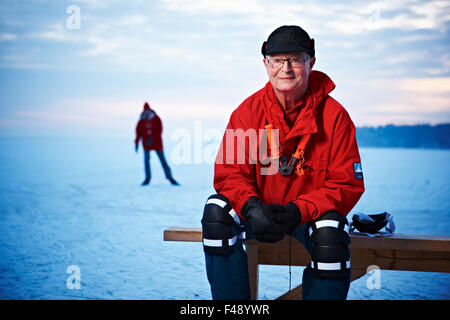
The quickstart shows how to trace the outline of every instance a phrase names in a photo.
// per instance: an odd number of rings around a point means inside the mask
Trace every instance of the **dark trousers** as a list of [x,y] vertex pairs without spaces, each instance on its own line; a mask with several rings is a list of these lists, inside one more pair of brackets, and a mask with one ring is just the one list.
[[[157,154],[163,168],[165,175],[166,179],[170,179],[172,178],[171,171],[165,158],[163,150],[160,150],[156,151],[156,155]],[[148,151],[144,150],[144,159],[145,175],[145,179],[146,181],[150,181],[151,177],[150,160],[150,151]]]
[[[205,252],[205,258],[207,275],[211,288],[212,296],[214,300],[233,300],[250,299],[250,290],[248,270],[247,254],[243,248],[242,242],[237,242],[232,253],[228,255],[218,255]],[[320,278],[315,276],[310,266],[307,266],[303,272],[302,291],[302,299],[307,300],[320,300],[324,299],[337,300],[345,300],[347,296],[350,284],[350,271],[347,278]],[[314,245],[308,233],[309,223],[305,223],[295,230],[293,236],[302,243],[310,254]]]

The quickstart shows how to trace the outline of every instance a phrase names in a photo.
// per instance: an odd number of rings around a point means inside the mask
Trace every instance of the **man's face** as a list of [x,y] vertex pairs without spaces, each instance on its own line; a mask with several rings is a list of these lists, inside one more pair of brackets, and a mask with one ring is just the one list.
[[[289,53],[284,53],[269,55],[263,60],[269,77],[269,80],[275,90],[288,94],[289,93],[294,93],[304,92],[308,85],[309,74],[315,62],[315,57],[310,58],[308,54],[304,52],[293,52]],[[289,61],[284,61],[280,67],[272,67],[268,61],[272,59],[289,59],[292,58],[299,58],[302,62],[304,58],[305,60],[303,65],[294,67]]]

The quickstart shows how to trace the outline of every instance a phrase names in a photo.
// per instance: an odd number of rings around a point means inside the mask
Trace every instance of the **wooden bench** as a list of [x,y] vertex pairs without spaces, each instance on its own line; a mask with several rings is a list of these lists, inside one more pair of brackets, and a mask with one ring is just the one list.
[[[356,235],[351,235],[351,259],[352,281],[366,274],[368,266],[375,265],[384,270],[396,270],[438,272],[450,273],[450,236],[434,235],[394,234],[389,237],[380,237],[376,238]],[[286,236],[283,240],[274,244],[264,243],[253,240],[246,241],[251,291],[251,297],[256,300],[258,296],[258,281],[259,265],[289,265],[289,236]],[[202,242],[202,233],[201,228],[193,228],[171,227],[164,231],[164,241],[179,241]],[[291,245],[291,266],[306,266],[310,261],[310,256],[298,240],[292,238]],[[282,300],[301,299],[301,285],[276,298]]]

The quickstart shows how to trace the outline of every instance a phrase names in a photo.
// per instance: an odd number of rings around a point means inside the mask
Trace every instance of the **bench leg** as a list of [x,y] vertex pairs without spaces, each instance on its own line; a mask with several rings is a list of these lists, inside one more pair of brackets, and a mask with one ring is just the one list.
[[274,300],[301,300],[302,298],[302,286],[301,284],[277,298]]
[[366,270],[365,269],[361,269],[353,268],[351,270],[351,281],[358,279],[366,274]]
[[248,242],[246,253],[247,251],[248,261],[249,276],[251,295],[251,299],[254,300],[258,300],[258,288],[259,276],[258,253],[258,244],[249,244]]
[[[279,297],[274,300],[301,300],[302,298],[302,285],[300,285],[285,293]],[[353,281],[365,275],[367,270],[363,269],[355,269],[357,268],[351,270],[351,281]]]

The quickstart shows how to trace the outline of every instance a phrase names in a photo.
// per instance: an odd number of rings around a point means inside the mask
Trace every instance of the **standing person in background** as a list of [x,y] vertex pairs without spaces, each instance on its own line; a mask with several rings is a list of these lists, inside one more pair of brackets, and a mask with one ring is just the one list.
[[148,185],[151,179],[150,160],[150,151],[155,150],[164,170],[166,178],[169,180],[172,185],[179,185],[176,180],[172,176],[171,171],[164,156],[162,138],[161,139],[162,129],[162,124],[161,120],[154,110],[150,108],[149,104],[145,101],[144,108],[136,127],[135,150],[137,153],[138,149],[139,141],[141,138],[144,151],[145,181],[141,185]]

